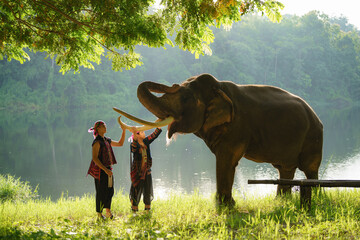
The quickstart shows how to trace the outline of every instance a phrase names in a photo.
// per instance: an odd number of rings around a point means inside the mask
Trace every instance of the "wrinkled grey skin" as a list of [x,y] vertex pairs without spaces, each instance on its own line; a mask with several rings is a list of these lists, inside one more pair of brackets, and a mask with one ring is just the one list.
[[[228,81],[219,81],[209,74],[203,74],[188,79],[179,85],[175,84],[171,87],[151,82],[142,82],[138,88],[138,97],[141,103],[158,118],[163,119],[171,115],[175,120],[168,126],[168,135],[169,139],[175,133],[193,133],[203,140],[216,157],[216,167],[217,197],[219,202],[232,205],[234,201],[232,197],[232,187],[234,179],[235,169],[239,161],[243,157],[253,161],[270,163],[279,170],[280,179],[293,179],[296,168],[302,170],[308,179],[318,179],[318,171],[322,158],[323,132],[323,126],[320,120],[310,106],[301,98],[279,88],[261,85],[237,85]],[[278,186],[277,194],[288,192],[291,190],[289,186]],[[164,93],[160,98],[156,96],[151,92]]]

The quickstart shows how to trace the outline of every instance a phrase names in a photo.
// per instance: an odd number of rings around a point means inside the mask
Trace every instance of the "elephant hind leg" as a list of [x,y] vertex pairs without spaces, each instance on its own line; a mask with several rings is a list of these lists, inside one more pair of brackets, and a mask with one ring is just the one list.
[[[300,154],[299,160],[300,166],[299,164],[299,169],[305,173],[307,179],[318,179],[318,172],[322,157],[322,156],[321,152],[320,154],[309,154],[303,155],[305,154]],[[305,190],[304,194],[307,196],[311,196],[311,192],[313,188],[305,188]]]
[[318,172],[320,165],[322,157],[321,153],[316,155],[309,155],[303,156],[305,155],[300,155],[299,161],[300,163],[299,169],[305,173],[307,179],[318,179]]
[[305,174],[307,179],[318,179],[318,171],[304,171]]
[[[290,169],[285,169],[282,167],[278,165],[273,166],[276,168],[277,168],[279,173],[280,179],[293,179],[295,174],[296,168]],[[291,186],[285,185],[278,185],[277,188],[277,195],[279,195],[291,193]]]
[[[313,134],[307,138],[307,139],[304,144],[301,152],[298,157],[299,165],[299,169],[304,172],[308,180],[309,179],[318,179],[318,172],[322,159],[322,151],[323,143],[322,130],[321,133],[317,132],[317,134]],[[316,139],[316,141],[313,140]]]

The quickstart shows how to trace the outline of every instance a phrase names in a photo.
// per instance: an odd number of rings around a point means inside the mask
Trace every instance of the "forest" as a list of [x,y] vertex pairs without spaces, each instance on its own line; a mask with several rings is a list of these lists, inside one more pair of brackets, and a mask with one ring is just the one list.
[[137,50],[142,56],[143,65],[131,70],[119,72],[112,70],[111,63],[104,58],[101,65],[96,65],[94,70],[81,68],[79,73],[69,72],[62,74],[52,58],[46,58],[44,53],[29,53],[31,60],[22,64],[4,59],[0,63],[0,108],[12,111],[31,111],[42,109],[80,108],[109,106],[120,106],[127,110],[130,106],[136,108],[141,106],[136,97],[136,89],[140,82],[149,80],[166,84],[180,83],[192,76],[208,72],[220,80],[228,80],[240,84],[262,84],[278,86],[302,97],[312,105],[322,105],[329,104],[335,108],[344,108],[359,104],[360,100],[360,32],[343,17],[333,17],[314,11],[303,16],[285,15],[281,23],[274,23],[263,17],[255,15],[244,17],[241,22],[234,24],[230,30],[214,28],[215,41],[211,44],[212,56],[203,55],[196,59],[193,54],[170,46],[166,49],[138,46]]

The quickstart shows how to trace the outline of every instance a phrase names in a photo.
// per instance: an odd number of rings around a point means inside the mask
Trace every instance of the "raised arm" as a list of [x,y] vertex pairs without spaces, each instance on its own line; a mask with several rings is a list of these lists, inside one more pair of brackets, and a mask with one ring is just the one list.
[[112,140],[111,142],[111,146],[118,147],[119,147],[123,146],[125,138],[126,129],[121,125],[122,130],[122,134],[121,137],[118,142]]
[[155,131],[146,138],[149,144],[153,142],[160,134],[162,131],[162,129],[158,128],[156,128]]

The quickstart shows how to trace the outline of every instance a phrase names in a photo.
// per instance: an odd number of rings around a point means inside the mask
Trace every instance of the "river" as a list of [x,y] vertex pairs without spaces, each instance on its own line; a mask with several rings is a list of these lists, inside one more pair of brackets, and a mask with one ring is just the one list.
[[[66,196],[81,196],[95,193],[92,176],[86,176],[91,157],[91,144],[94,137],[87,131],[97,119],[103,119],[107,124],[108,131],[106,136],[116,140],[120,137],[121,131],[116,120],[118,115],[112,109],[105,109],[89,110],[73,109],[64,111],[21,113],[9,113],[4,110],[0,111],[0,130],[1,136],[0,153],[0,174],[10,174],[29,182],[31,186],[38,187],[38,192],[41,198],[58,199],[62,194]],[[172,193],[191,193],[195,191],[202,195],[210,196],[216,192],[215,158],[203,141],[192,134],[182,135],[166,147],[166,128],[163,132],[151,146],[153,159],[153,165],[152,169],[155,198],[165,198]],[[320,179],[360,179],[360,108],[356,107],[343,110],[339,110],[319,107],[315,109],[324,125],[324,140],[323,159],[319,173]],[[234,189],[241,194],[275,194],[277,186],[267,185],[247,185],[247,179],[276,179],[278,175],[276,170],[269,164],[262,164],[242,159],[237,167],[234,185]],[[115,186],[116,190],[127,194],[130,187],[129,168],[129,144],[126,139],[131,135],[127,132],[124,147],[114,148],[118,164],[114,166]],[[304,178],[304,174],[298,169],[295,176],[299,179]]]

